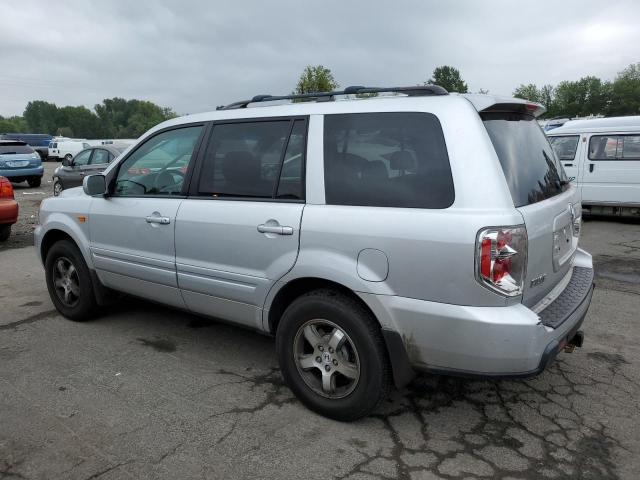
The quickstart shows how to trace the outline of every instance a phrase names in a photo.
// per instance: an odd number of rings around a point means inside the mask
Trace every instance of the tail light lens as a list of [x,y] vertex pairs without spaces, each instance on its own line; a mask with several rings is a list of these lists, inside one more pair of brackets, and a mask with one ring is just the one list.
[[524,226],[511,226],[513,227],[491,228],[485,229],[479,232],[477,240],[476,267],[476,276],[479,282],[484,286],[503,295],[510,296],[516,296],[522,294],[527,260],[527,234]]
[[14,199],[14,193],[13,188],[11,183],[8,179],[4,177],[0,177],[0,199]]

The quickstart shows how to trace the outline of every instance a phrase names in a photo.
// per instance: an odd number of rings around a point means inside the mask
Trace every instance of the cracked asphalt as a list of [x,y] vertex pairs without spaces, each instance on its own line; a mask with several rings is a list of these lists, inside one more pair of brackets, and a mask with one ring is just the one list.
[[126,300],[93,322],[78,324],[63,319],[55,312],[47,294],[42,271],[31,248],[0,250],[0,479],[240,478],[433,479],[503,478],[516,479],[638,479],[640,468],[640,222],[594,219],[584,223],[581,245],[595,255],[598,284],[585,325],[585,347],[561,356],[545,373],[531,380],[476,381],[440,376],[420,377],[404,390],[393,393],[388,402],[372,416],[349,425],[329,420],[304,409],[283,383],[276,362],[272,338],[136,300]]

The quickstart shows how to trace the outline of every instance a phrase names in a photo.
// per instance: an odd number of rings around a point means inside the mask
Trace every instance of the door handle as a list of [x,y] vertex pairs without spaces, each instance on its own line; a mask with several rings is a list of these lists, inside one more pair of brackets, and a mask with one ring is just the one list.
[[589,166],[589,171],[590,173],[594,171],[595,166],[592,162]]
[[262,224],[257,226],[258,232],[263,233],[268,233],[280,235],[293,235],[293,228],[289,226],[272,225]]
[[168,217],[156,216],[147,216],[146,218],[146,222],[152,224],[157,224],[166,225],[170,224],[170,218]]
[[572,167],[573,165],[573,163],[565,163],[564,166],[567,167]]

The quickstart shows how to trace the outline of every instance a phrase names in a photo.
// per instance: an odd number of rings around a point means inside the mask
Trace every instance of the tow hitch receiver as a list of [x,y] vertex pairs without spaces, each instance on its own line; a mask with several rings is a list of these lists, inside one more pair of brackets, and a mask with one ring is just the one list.
[[580,330],[575,333],[575,335],[563,346],[565,353],[572,353],[576,347],[580,348],[583,344],[584,336],[583,332]]

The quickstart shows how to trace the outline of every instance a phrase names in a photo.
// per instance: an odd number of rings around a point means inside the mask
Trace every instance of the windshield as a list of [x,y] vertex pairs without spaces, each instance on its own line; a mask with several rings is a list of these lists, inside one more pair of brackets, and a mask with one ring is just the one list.
[[0,143],[0,155],[13,154],[30,154],[34,152],[32,148],[25,144],[16,142],[17,143]]
[[568,179],[549,142],[533,116],[519,113],[494,112],[481,114],[484,123],[500,161],[516,207],[524,206],[550,198],[568,189]]

